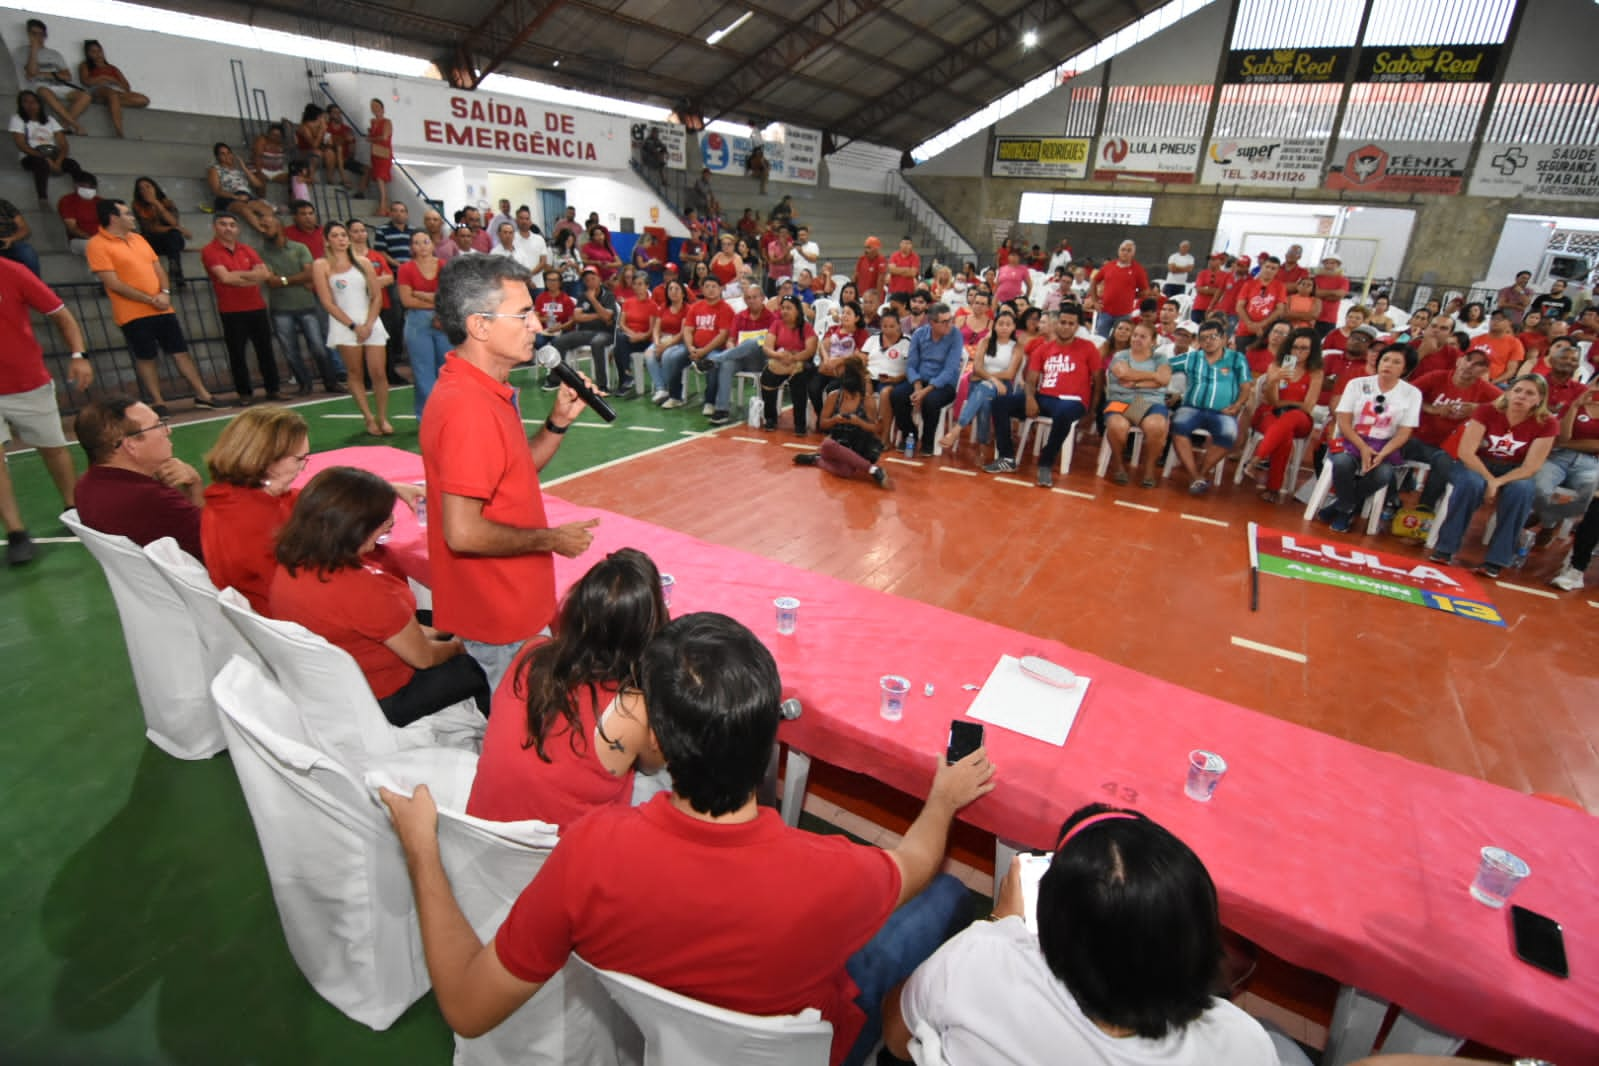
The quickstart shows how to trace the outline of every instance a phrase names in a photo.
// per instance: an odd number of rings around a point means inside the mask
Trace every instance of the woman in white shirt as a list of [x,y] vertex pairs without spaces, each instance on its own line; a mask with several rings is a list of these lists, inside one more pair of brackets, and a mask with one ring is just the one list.
[[989,443],[992,423],[991,412],[995,397],[1009,394],[1021,369],[1025,353],[1016,340],[1016,319],[1009,310],[1000,310],[985,340],[971,362],[968,392],[956,424],[951,427],[940,442],[941,448],[947,450],[955,446],[962,431],[976,420],[978,445]]
[[[345,225],[334,220],[324,227],[326,254],[312,263],[314,286],[322,306],[329,316],[327,344],[337,348],[348,371],[349,390],[365,420],[367,433],[374,436],[393,436],[394,429],[388,418],[388,391],[386,353],[387,331],[381,321],[382,291],[370,263],[362,256],[352,255],[350,233]],[[367,405],[366,378],[371,380],[377,414]]]
[[1415,355],[1406,345],[1392,344],[1382,350],[1375,375],[1352,379],[1345,387],[1336,405],[1336,425],[1342,450],[1329,456],[1335,499],[1318,514],[1336,532],[1347,532],[1365,501],[1381,489],[1390,488],[1403,464],[1400,451],[1419,423],[1423,402],[1421,391],[1403,379],[1415,364]]
[[9,129],[14,143],[21,154],[19,164],[32,174],[40,206],[49,207],[48,181],[51,175],[65,173],[77,180],[85,173],[80,165],[70,157],[70,150],[65,132],[55,119],[45,114],[39,95],[31,90],[23,90],[17,96],[17,114],[10,120]]
[[[905,379],[909,339],[902,334],[900,313],[896,304],[889,303],[883,305],[879,313],[879,332],[868,337],[862,351],[867,361],[867,371],[879,395],[886,395],[886,391]],[[886,445],[891,441],[893,433],[893,419],[891,405],[882,402],[879,406],[879,437]]]

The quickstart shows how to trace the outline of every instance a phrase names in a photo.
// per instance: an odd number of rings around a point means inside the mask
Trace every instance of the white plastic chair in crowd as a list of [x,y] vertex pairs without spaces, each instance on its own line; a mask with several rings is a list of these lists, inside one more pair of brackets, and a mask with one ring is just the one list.
[[[1175,445],[1173,444],[1168,450],[1162,474],[1162,478],[1169,478],[1174,470],[1180,463]],[[1225,482],[1228,458],[1224,456],[1216,465],[1212,480],[1214,484],[1221,484]],[[1190,438],[1190,444],[1196,454],[1196,462],[1204,449]],[[1207,448],[1211,438],[1209,433],[1202,428],[1193,431],[1204,436]]]
[[299,712],[306,742],[348,766],[360,768],[405,749],[432,746],[479,751],[485,720],[471,700],[463,701],[398,729],[387,721],[358,665],[350,655],[298,624],[265,618],[255,613],[236,590],[228,589],[217,597],[224,616],[252,647]]
[[[1330,456],[1323,464],[1309,499],[1303,516],[1305,521],[1313,521],[1331,494],[1332,484],[1332,465]],[[1366,535],[1374,535],[1380,530],[1382,510],[1386,502],[1387,488],[1385,487],[1370,495],[1364,503],[1361,514],[1367,518]]]
[[924,1021],[912,1032],[909,1044],[909,1051],[913,1062],[918,1066],[949,1066],[944,1055],[940,1035],[932,1025]]
[[208,674],[213,680],[231,658],[237,655],[260,667],[264,666],[255,651],[222,615],[217,590],[203,564],[183,550],[172,537],[154,541],[144,549],[160,574],[182,601],[196,625]]
[[[739,371],[734,376],[733,390],[734,396],[734,409],[742,411],[747,409],[745,387],[747,382],[754,387],[756,398],[760,397],[760,371]],[[780,413],[785,407],[785,396],[787,385],[786,380],[779,385],[777,408]]]
[[[301,732],[303,721],[290,696],[255,666],[235,657],[212,684],[233,765],[255,826],[285,937],[297,965],[317,993],[349,1017],[376,1030],[386,1029],[430,987],[404,858],[385,811],[377,805],[353,769],[315,745],[315,738]],[[476,762],[468,753],[439,749],[403,752],[386,771],[399,777],[427,781],[441,804],[463,803]]]
[[[1015,454],[1019,459],[1025,452],[1029,436],[1036,432],[1034,443],[1034,456],[1041,456],[1042,448],[1052,427],[1052,418],[1040,416],[1035,418],[1024,419],[1018,435]],[[1077,435],[1080,422],[1075,420],[1060,448],[1060,472],[1063,476],[1069,473],[1077,442]]]
[[[1311,441],[1317,436],[1314,432],[1308,436],[1295,439],[1292,444],[1288,471],[1282,492],[1286,496],[1292,496],[1298,485],[1305,455]],[[1235,471],[1234,484],[1241,485],[1249,471],[1250,464],[1264,438],[1259,432],[1251,430],[1249,434]]]
[[604,990],[643,1036],[643,1066],[825,1066],[829,1061],[833,1027],[813,1008],[791,1016],[759,1017],[705,1004],[629,975],[595,968],[575,956],[574,961],[596,976]]
[[62,513],[60,519],[83,543],[103,569],[117,607],[136,688],[145,719],[147,738],[167,754],[184,759],[210,758],[227,747],[208,688],[211,678],[200,651],[203,646],[193,617],[144,551],[126,537],[101,533],[82,524],[75,508]]
[[[1112,456],[1111,446],[1108,435],[1104,435],[1099,449],[1096,476],[1102,478],[1107,474]],[[1135,426],[1129,428],[1129,438],[1132,444],[1130,457],[1128,464],[1135,467],[1138,463],[1144,443],[1144,435],[1140,427]]]

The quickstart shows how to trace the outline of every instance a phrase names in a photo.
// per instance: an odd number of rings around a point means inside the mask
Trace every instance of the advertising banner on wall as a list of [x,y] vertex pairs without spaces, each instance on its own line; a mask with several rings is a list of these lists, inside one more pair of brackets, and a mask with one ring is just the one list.
[[992,176],[1052,179],[1082,179],[1088,177],[1091,140],[1087,138],[1039,137],[996,137],[992,168]]
[[[811,185],[817,184],[821,152],[821,133],[817,131],[798,127],[782,126],[761,143],[769,168],[769,176],[772,180]],[[743,175],[750,152],[756,143],[752,137],[730,135],[714,131],[705,131],[699,138],[703,166],[714,174]]]
[[818,182],[822,151],[822,136],[821,131],[785,125],[782,130],[784,138],[782,167],[781,171],[774,166],[770,175],[773,179],[798,184],[814,185]]
[[1418,46],[1387,48],[1367,47],[1362,52],[1356,74],[1356,81],[1382,83],[1490,82],[1499,60],[1500,45],[1471,45],[1467,46]]
[[1320,182],[1325,163],[1326,142],[1318,140],[1298,140],[1278,138],[1213,139],[1205,152],[1201,180],[1203,184],[1232,184],[1259,187],[1288,188],[1316,188]]
[[666,167],[680,170],[685,169],[687,164],[687,154],[686,149],[687,139],[684,127],[675,123],[634,122],[631,127],[631,135],[634,143],[643,143],[652,131],[660,139],[667,149]]
[[1469,192],[1475,196],[1514,197],[1555,200],[1576,200],[1599,203],[1599,148],[1588,146],[1563,146],[1484,142],[1471,177]]
[[1337,143],[1324,184],[1327,189],[1457,195],[1462,191],[1469,145],[1454,143],[1344,140]]
[[1282,49],[1233,50],[1229,53],[1225,81],[1234,84],[1299,84],[1340,83],[1344,80],[1352,50],[1348,48],[1290,48]]
[[1098,141],[1094,170],[1094,180],[1136,179],[1181,184],[1193,184],[1200,159],[1201,141],[1183,139],[1104,137]]

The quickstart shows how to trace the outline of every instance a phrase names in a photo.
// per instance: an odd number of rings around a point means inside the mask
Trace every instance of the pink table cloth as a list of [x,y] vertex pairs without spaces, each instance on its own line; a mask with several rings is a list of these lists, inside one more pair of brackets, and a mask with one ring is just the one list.
[[[578,560],[557,559],[557,587],[564,590],[604,553],[629,545],[645,551],[676,580],[673,614],[714,609],[744,622],[773,649],[787,694],[802,700],[803,716],[782,726],[782,740],[821,761],[874,777],[911,795],[925,795],[951,719],[962,716],[975,696],[960,686],[983,683],[1000,654],[1041,654],[1093,680],[1069,740],[1059,748],[990,726],[986,746],[1000,773],[997,790],[962,812],[961,818],[1025,847],[1048,850],[1065,816],[1086,802],[1104,801],[1138,808],[1182,838],[1203,858],[1218,886],[1224,923],[1285,959],[1389,1000],[1443,1029],[1502,1049],[1573,1065],[1599,1062],[1599,822],[1586,814],[1342,740],[1179,687],[1051,641],[713,544],[624,516],[547,499],[551,523],[599,516],[593,548]],[[1467,895],[1481,845],[1510,848],[1533,868],[1514,900],[1563,923],[1571,978],[1563,981],[1520,962],[1510,947],[1507,911],[1490,910]],[[356,448],[315,457],[313,469],[343,461],[400,481],[421,479],[421,458],[392,448]],[[1199,746],[1222,752],[1231,767],[1211,804],[1188,801],[1182,789],[1187,752]],[[426,584],[426,553],[413,518],[401,512],[389,547],[411,576]],[[878,716],[878,677],[891,672],[914,684],[902,721],[890,724]],[[781,594],[801,599],[799,628],[793,636],[777,636],[772,599]]]

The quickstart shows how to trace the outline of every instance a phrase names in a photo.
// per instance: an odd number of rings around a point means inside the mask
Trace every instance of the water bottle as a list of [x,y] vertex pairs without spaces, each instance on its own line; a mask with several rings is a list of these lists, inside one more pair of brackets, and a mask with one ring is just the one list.
[[903,446],[903,452],[905,459],[910,460],[914,459],[916,451],[916,434],[914,432],[905,434]]
[[[426,529],[427,525],[427,506],[426,495],[416,498],[414,512],[417,524],[419,528]],[[417,487],[423,487],[423,483],[418,482]]]
[[1515,555],[1511,564],[1512,568],[1519,569],[1523,567],[1527,560],[1535,540],[1535,533],[1531,530],[1522,530],[1518,535]]

